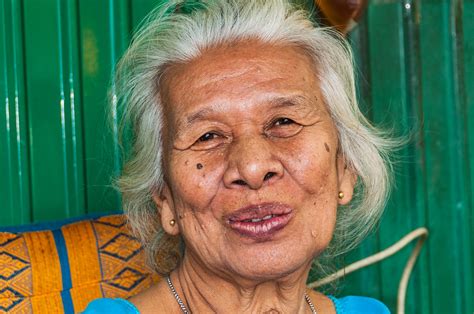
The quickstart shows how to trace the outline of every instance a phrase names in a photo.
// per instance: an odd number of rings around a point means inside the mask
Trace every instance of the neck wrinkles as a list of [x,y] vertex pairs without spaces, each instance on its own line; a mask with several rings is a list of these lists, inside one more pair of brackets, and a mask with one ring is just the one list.
[[194,313],[208,312],[225,313],[312,313],[304,297],[306,290],[306,280],[309,272],[310,264],[295,273],[287,275],[281,279],[262,282],[254,282],[243,279],[236,279],[235,275],[210,271],[202,266],[199,262],[192,261],[185,256],[183,263],[170,275],[176,290],[188,309]]

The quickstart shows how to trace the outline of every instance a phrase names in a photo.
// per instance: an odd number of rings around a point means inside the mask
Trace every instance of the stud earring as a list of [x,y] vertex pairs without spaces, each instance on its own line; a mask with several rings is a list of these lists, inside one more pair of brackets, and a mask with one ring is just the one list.
[[341,199],[345,198],[344,197],[344,194],[341,190],[338,194],[338,198]]
[[175,219],[171,219],[169,222],[170,226],[174,226],[176,224],[176,220]]

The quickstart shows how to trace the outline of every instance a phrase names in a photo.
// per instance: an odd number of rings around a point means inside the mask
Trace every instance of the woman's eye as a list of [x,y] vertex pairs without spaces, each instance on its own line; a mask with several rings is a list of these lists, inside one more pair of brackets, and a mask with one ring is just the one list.
[[303,126],[290,118],[282,117],[276,119],[271,122],[269,126],[266,130],[265,133],[269,136],[277,138],[288,138],[293,136],[297,134],[302,130]]
[[273,124],[277,126],[284,125],[289,125],[295,123],[294,121],[288,118],[280,118],[276,120],[275,120]]
[[205,150],[214,148],[219,146],[224,143],[228,140],[227,136],[222,135],[224,134],[210,131],[212,132],[207,132],[202,135],[195,140],[191,147],[195,150]]
[[217,138],[218,136],[217,134],[212,132],[207,132],[209,133],[206,133],[200,137],[199,136],[198,142],[204,142]]

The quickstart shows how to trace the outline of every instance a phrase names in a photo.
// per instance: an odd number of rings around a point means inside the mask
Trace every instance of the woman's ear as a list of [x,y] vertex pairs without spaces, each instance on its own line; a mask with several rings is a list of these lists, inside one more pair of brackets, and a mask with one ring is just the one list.
[[338,197],[338,205],[346,205],[352,200],[354,192],[354,188],[357,181],[357,175],[353,169],[348,166],[344,158],[340,154],[337,158],[338,187],[339,189],[337,197]]
[[167,184],[166,183],[161,191],[155,191],[152,196],[153,200],[157,207],[161,220],[162,227],[167,234],[174,235],[179,235],[179,230],[178,221],[176,218],[174,204],[171,192]]

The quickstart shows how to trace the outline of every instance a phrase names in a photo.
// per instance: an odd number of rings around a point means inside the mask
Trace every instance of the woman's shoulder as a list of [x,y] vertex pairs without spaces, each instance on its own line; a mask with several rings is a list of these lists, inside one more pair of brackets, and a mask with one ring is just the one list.
[[[386,306],[381,302],[373,298],[357,296],[348,296],[340,298],[336,298],[332,296],[328,297],[333,301],[337,314],[390,314],[390,312]],[[125,314],[139,314],[139,312],[135,306],[130,302],[123,299],[118,299],[100,298],[102,299],[97,299],[91,302],[83,313],[84,314],[100,314],[104,313]]]
[[389,309],[380,301],[376,299],[368,297],[356,296],[348,296],[340,298],[336,298],[332,296],[328,296],[333,302],[336,309],[337,314],[375,314],[390,314]]
[[124,299],[116,298],[118,299],[103,298],[97,299],[93,301],[88,305],[86,309],[82,314],[101,314],[105,313],[124,314],[139,314],[139,312],[135,306],[130,302]]

